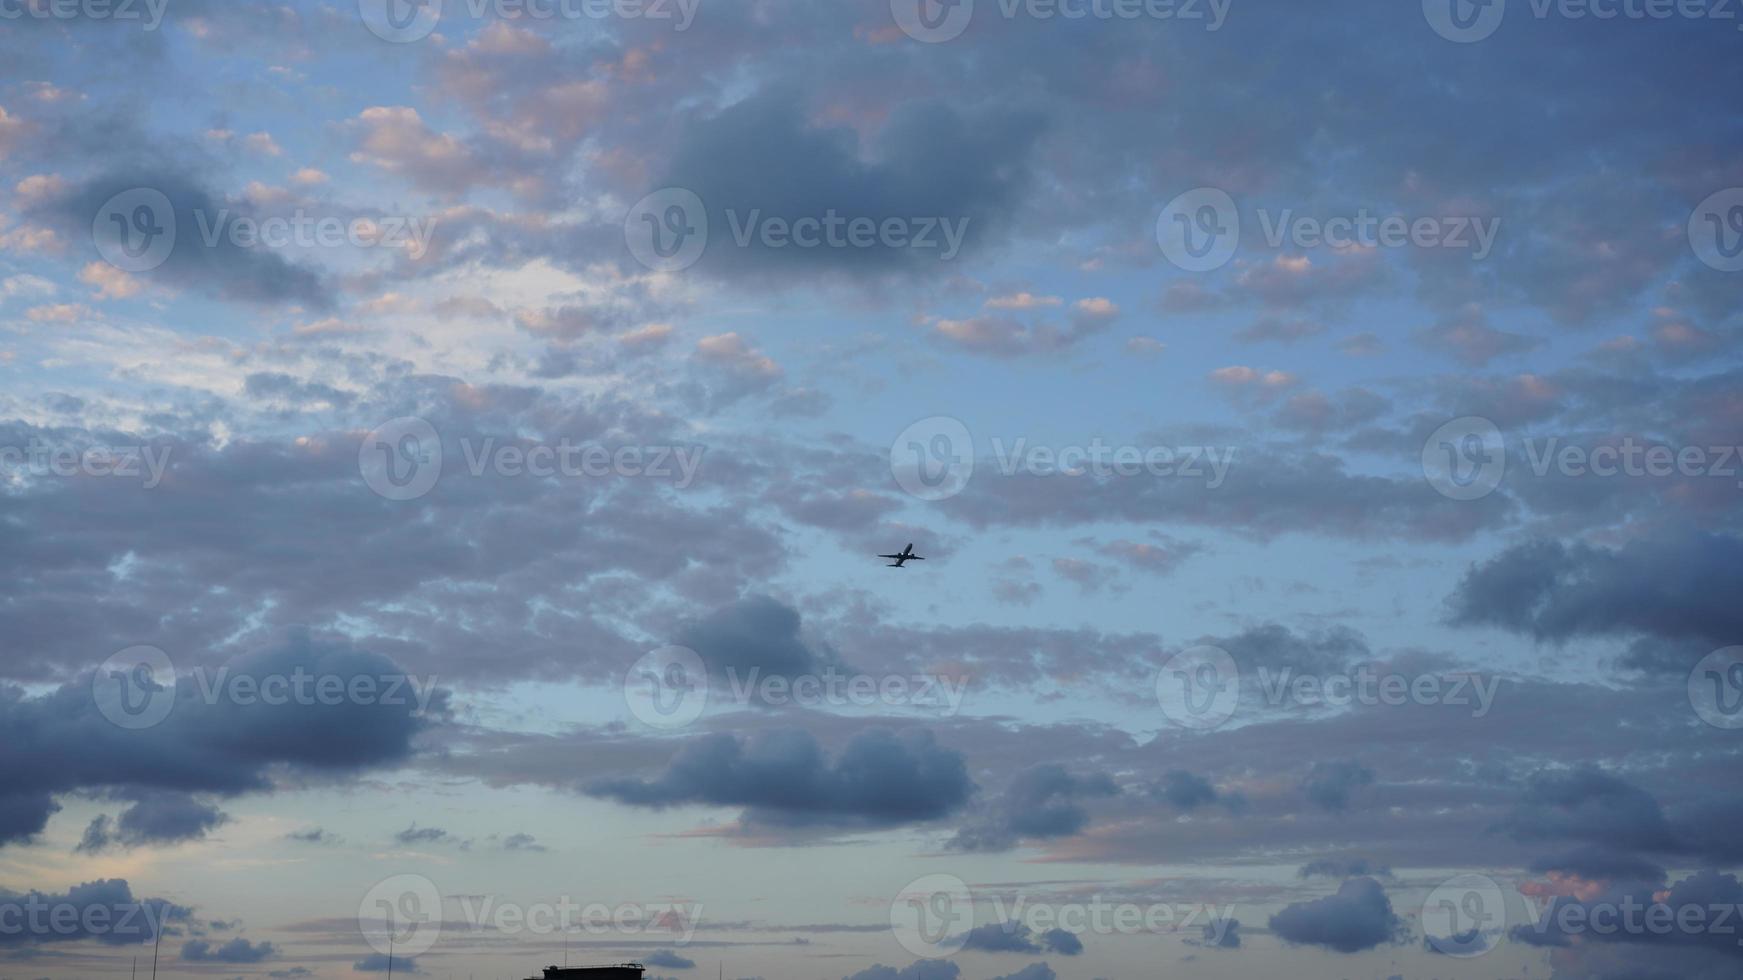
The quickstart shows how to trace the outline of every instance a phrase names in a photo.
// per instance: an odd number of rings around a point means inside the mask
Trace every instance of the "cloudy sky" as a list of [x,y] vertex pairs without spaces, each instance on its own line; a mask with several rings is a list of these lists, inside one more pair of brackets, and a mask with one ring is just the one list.
[[[1170,976],[1720,978],[1743,972],[1743,455],[1743,13],[1732,4],[1641,0],[954,0],[0,0],[0,978],[122,977],[139,968],[207,978],[529,977],[548,964],[640,960],[655,977],[1037,980]],[[909,541],[925,561],[885,567]]]

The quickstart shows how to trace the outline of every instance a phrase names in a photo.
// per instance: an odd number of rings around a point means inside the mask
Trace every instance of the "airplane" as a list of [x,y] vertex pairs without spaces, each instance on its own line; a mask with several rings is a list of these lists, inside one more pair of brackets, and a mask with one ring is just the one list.
[[904,567],[905,562],[909,560],[923,561],[925,558],[913,554],[913,544],[909,542],[903,552],[896,554],[877,555],[880,557],[894,560],[888,567]]

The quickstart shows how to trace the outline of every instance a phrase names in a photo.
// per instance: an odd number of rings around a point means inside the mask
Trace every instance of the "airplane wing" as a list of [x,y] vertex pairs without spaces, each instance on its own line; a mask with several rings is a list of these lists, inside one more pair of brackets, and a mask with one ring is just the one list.
[[876,556],[888,559],[895,559],[908,557],[900,554],[882,554]]

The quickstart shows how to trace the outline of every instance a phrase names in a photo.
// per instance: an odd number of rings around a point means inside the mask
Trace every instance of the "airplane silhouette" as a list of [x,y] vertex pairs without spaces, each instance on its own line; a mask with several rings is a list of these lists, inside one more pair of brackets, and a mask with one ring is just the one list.
[[904,567],[906,561],[911,560],[923,561],[925,558],[913,554],[913,544],[909,542],[903,552],[896,554],[877,555],[880,557],[895,560],[888,567]]

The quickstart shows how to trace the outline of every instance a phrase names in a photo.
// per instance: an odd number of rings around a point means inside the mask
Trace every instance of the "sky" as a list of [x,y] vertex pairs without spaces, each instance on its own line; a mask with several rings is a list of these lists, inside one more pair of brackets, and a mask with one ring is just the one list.
[[581,0],[0,0],[0,979],[166,976],[229,978],[531,977],[550,964],[642,962],[651,977],[883,980],[1570,978],[1710,980],[1743,972],[1743,366],[1743,13],[1719,0]]

